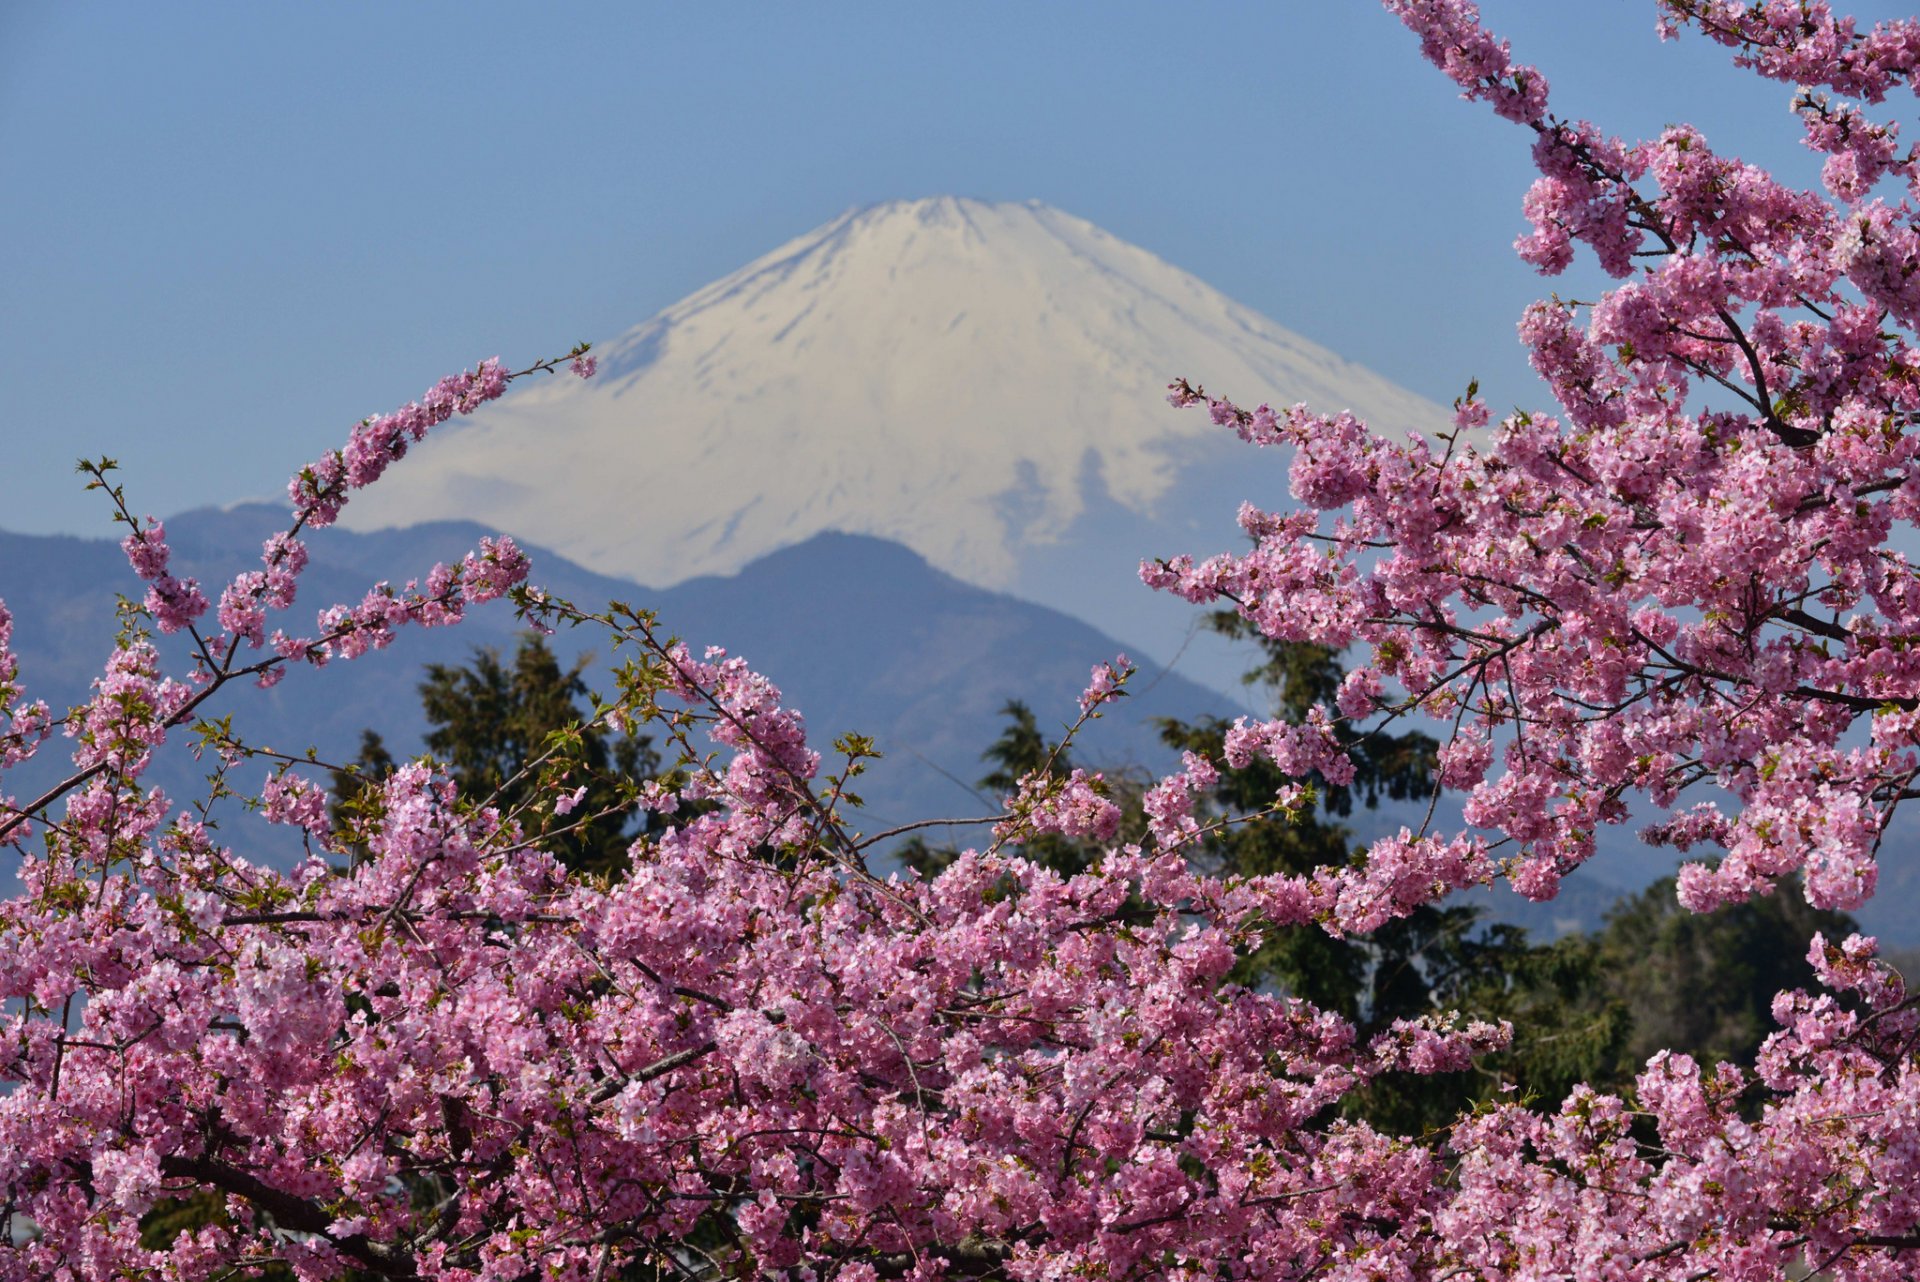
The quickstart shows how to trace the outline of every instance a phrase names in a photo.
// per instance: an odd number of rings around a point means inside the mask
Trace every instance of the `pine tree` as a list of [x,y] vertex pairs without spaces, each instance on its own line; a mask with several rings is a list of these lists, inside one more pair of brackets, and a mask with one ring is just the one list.
[[[1597,1066],[1612,1063],[1628,1026],[1623,1011],[1597,993],[1596,960],[1580,946],[1535,946],[1520,927],[1485,923],[1478,906],[1426,904],[1366,935],[1337,938],[1320,931],[1273,931],[1237,968],[1234,979],[1253,986],[1274,986],[1349,1018],[1364,1038],[1399,1021],[1451,1008],[1471,1017],[1523,1019],[1526,1032],[1511,1050],[1484,1065],[1475,1081],[1397,1074],[1349,1097],[1348,1111],[1377,1125],[1411,1132],[1449,1122],[1469,1097],[1484,1097],[1508,1081],[1542,1094],[1590,1077]],[[1343,819],[1386,800],[1419,801],[1430,795],[1437,743],[1424,732],[1357,728],[1342,720],[1337,731],[1357,770],[1352,783],[1338,787],[1317,776],[1311,780],[1317,802],[1289,822],[1267,821],[1221,826],[1208,835],[1200,859],[1219,873],[1244,876],[1271,874],[1310,875],[1316,868],[1350,863],[1361,851]],[[1238,613],[1224,610],[1209,616],[1209,625],[1227,637],[1260,644],[1260,659],[1242,680],[1266,694],[1271,715],[1299,724],[1316,704],[1332,705],[1345,674],[1337,653],[1321,646],[1262,638]],[[1258,813],[1290,779],[1262,758],[1240,770],[1223,770],[1209,802],[1214,818]],[[1196,722],[1162,719],[1162,739],[1176,749],[1215,754],[1229,723],[1213,718]]]
[[[540,845],[576,871],[605,876],[623,869],[631,840],[632,796],[639,784],[659,772],[659,759],[647,738],[612,734],[603,725],[589,724],[580,703],[591,695],[583,675],[589,660],[584,657],[565,670],[543,638],[530,632],[521,638],[510,665],[492,648],[477,649],[466,667],[430,664],[418,691],[431,728],[425,739],[427,750],[447,768],[464,798],[498,807],[540,832]],[[340,826],[369,803],[369,785],[390,773],[396,763],[379,735],[368,729],[353,768],[335,773],[335,823]],[[528,804],[554,789],[585,786],[587,792],[568,815],[559,817]]]

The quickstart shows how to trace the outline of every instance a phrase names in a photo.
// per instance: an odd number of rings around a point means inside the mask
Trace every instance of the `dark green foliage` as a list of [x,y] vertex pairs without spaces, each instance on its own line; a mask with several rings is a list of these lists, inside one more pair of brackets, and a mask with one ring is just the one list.
[[[1473,910],[1426,907],[1365,939],[1336,939],[1318,930],[1271,930],[1259,951],[1244,959],[1236,977],[1247,984],[1273,983],[1372,1030],[1433,1007],[1422,953],[1443,946],[1458,954],[1458,965],[1471,964],[1466,939],[1474,920]],[[1342,721],[1338,730],[1357,767],[1351,786],[1335,788],[1317,776],[1312,781],[1321,807],[1306,809],[1292,821],[1263,820],[1218,828],[1206,838],[1200,858],[1222,874],[1253,876],[1274,874],[1309,875],[1317,868],[1347,864],[1355,853],[1352,835],[1337,819],[1351,814],[1355,797],[1371,808],[1383,796],[1401,801],[1428,790],[1437,744],[1422,733],[1362,735]],[[1223,612],[1211,616],[1212,627],[1233,638],[1258,640],[1263,660],[1243,679],[1268,693],[1272,714],[1295,724],[1303,721],[1315,703],[1332,703],[1344,674],[1336,654],[1324,647],[1276,642],[1258,637],[1238,614]],[[1223,770],[1209,803],[1213,818],[1259,814],[1291,780],[1266,760],[1256,760],[1241,770]],[[1228,723],[1212,718],[1198,722],[1163,721],[1163,739],[1174,748],[1216,757]]]
[[[1069,748],[1057,740],[1050,740],[1040,729],[1031,707],[1015,698],[1001,708],[1007,723],[999,738],[982,753],[982,759],[994,768],[977,782],[994,804],[1017,790],[1021,778],[1043,771],[1051,778],[1066,779],[1075,767]],[[1047,832],[1029,840],[1019,851],[1024,857],[1069,877],[1086,870],[1099,858],[1103,845]],[[1135,771],[1109,772],[1098,787],[1121,808],[1124,817],[1119,841],[1136,840],[1145,829],[1139,799],[1145,787]],[[924,876],[934,876],[956,858],[959,849],[950,845],[934,845],[915,837],[894,852],[901,862]]]
[[1468,1093],[1474,1101],[1494,1098],[1496,1084],[1511,1085],[1525,1098],[1551,1109],[1582,1081],[1611,1089],[1632,1027],[1631,1011],[1607,986],[1594,941],[1579,935],[1544,945],[1531,945],[1520,927],[1497,924],[1483,928],[1480,940],[1489,964],[1464,971],[1458,983],[1442,981],[1434,986],[1438,1004],[1468,1012],[1476,1018],[1508,1021],[1513,1031],[1510,1049],[1484,1062]]
[[[658,771],[659,759],[646,738],[613,735],[600,725],[588,725],[580,703],[591,695],[583,677],[585,658],[565,670],[541,636],[523,635],[510,665],[493,649],[476,650],[468,667],[429,665],[418,691],[431,728],[425,740],[430,753],[445,765],[466,799],[520,814],[524,824],[541,833],[540,844],[574,870],[610,876],[625,867],[633,790]],[[368,798],[368,783],[384,777],[395,765],[378,734],[368,730],[353,770],[335,773],[335,820],[338,825]],[[530,803],[585,784],[587,793],[569,816],[559,818]]]
[[982,759],[995,767],[978,781],[980,787],[1001,795],[1013,792],[1022,778],[1045,768],[1050,777],[1064,779],[1071,773],[1072,765],[1067,752],[1058,742],[1049,742],[1038,726],[1034,713],[1025,702],[1015,699],[1003,705],[1002,714],[1009,720],[1000,737],[982,753]]
[[1514,953],[1504,985],[1474,986],[1446,1003],[1513,1022],[1513,1049],[1486,1067],[1505,1073],[1539,1103],[1550,1107],[1582,1080],[1607,1093],[1628,1094],[1649,1057],[1663,1048],[1688,1054],[1705,1067],[1724,1061],[1751,1067],[1763,1041],[1777,1029],[1769,1010],[1776,992],[1798,988],[1819,991],[1805,956],[1814,932],[1841,940],[1857,928],[1848,916],[1807,906],[1797,883],[1789,881],[1769,896],[1707,914],[1693,914],[1678,904],[1671,876],[1616,904],[1601,931]]
[[[1753,903],[1698,917],[1679,907],[1670,878],[1616,906],[1602,932],[1534,945],[1519,927],[1486,923],[1475,906],[1427,905],[1364,936],[1335,938],[1315,929],[1269,930],[1259,948],[1242,958],[1234,979],[1295,994],[1348,1018],[1364,1039],[1401,1020],[1447,1010],[1513,1024],[1513,1045],[1467,1074],[1440,1078],[1396,1074],[1348,1098],[1350,1112],[1376,1125],[1411,1133],[1444,1125],[1473,1102],[1503,1095],[1505,1086],[1550,1107],[1581,1081],[1615,1092],[1627,1091],[1649,1055],[1665,1046],[1709,1063],[1723,1058],[1748,1065],[1773,1026],[1769,1006],[1776,991],[1813,983],[1803,956],[1815,930],[1840,938],[1855,929],[1845,915],[1811,910],[1793,885]],[[1419,801],[1429,795],[1436,742],[1424,733],[1357,729],[1342,723],[1339,732],[1357,767],[1353,784],[1336,789],[1315,778],[1316,803],[1290,821],[1272,817],[1221,827],[1207,836],[1197,858],[1222,875],[1311,874],[1316,868],[1347,864],[1358,852],[1343,819],[1382,800]],[[1221,614],[1213,625],[1230,636],[1259,642],[1263,657],[1246,679],[1266,691],[1273,714],[1298,723],[1316,703],[1332,703],[1344,674],[1337,653],[1258,639],[1237,615]],[[1070,753],[1041,732],[1031,709],[1015,701],[1005,706],[1006,729],[982,756],[993,768],[980,785],[1004,796],[1028,772],[1070,773]],[[1269,763],[1256,761],[1244,770],[1224,770],[1205,808],[1211,820],[1260,813],[1288,780]],[[1031,843],[1026,854],[1066,874],[1081,871],[1099,855],[1092,845],[1049,836]],[[1225,722],[1162,722],[1166,743],[1217,759]],[[951,861],[954,851],[914,842],[900,853],[909,866],[931,875]],[[1125,780],[1118,796],[1138,832],[1138,783]]]
[[[1363,1039],[1406,1019],[1452,1009],[1474,1018],[1508,1018],[1517,1025],[1514,1049],[1486,1063],[1472,1080],[1395,1075],[1349,1097],[1348,1110],[1378,1126],[1414,1133],[1450,1122],[1469,1102],[1496,1092],[1503,1079],[1544,1095],[1563,1090],[1609,1060],[1625,1033],[1624,1018],[1616,1007],[1591,998],[1596,980],[1593,958],[1576,947],[1535,947],[1516,926],[1485,926],[1475,907],[1427,905],[1366,935],[1336,938],[1316,929],[1269,930],[1259,949],[1243,957],[1234,978],[1249,985],[1276,987],[1350,1019]],[[1221,875],[1311,875],[1317,868],[1347,865],[1357,854],[1352,833],[1340,821],[1360,806],[1429,798],[1438,743],[1420,731],[1362,730],[1341,720],[1337,733],[1357,769],[1352,784],[1335,788],[1318,776],[1311,781],[1318,801],[1290,821],[1268,818],[1216,828],[1206,839],[1199,857]],[[1219,612],[1209,622],[1224,635],[1259,644],[1262,659],[1243,679],[1266,692],[1272,715],[1298,725],[1316,704],[1332,705],[1345,674],[1337,653],[1321,646],[1276,642],[1260,636],[1238,613]],[[1258,759],[1242,770],[1223,770],[1207,806],[1213,819],[1259,814],[1291,780],[1269,762]],[[1163,738],[1172,747],[1216,757],[1228,724],[1215,719],[1193,723],[1163,721]]]
[[1847,914],[1810,907],[1796,879],[1785,882],[1771,894],[1705,914],[1694,914],[1677,904],[1674,879],[1669,876],[1612,908],[1594,942],[1606,991],[1630,1011],[1633,1025],[1616,1072],[1618,1081],[1630,1080],[1650,1055],[1663,1048],[1685,1051],[1704,1063],[1725,1060],[1750,1066],[1764,1039],[1777,1029],[1770,1005],[1776,992],[1798,988],[1820,991],[1806,956],[1811,937],[1817,932],[1836,942],[1857,931],[1857,925]]
[[[140,1220],[140,1245],[147,1250],[170,1250],[182,1232],[191,1233],[209,1225],[230,1225],[224,1193],[201,1191],[184,1198],[170,1198],[157,1202]],[[246,1278],[253,1282],[293,1282],[295,1275],[290,1267],[279,1261],[270,1261],[233,1276]],[[361,1282],[365,1275],[350,1270],[340,1282]]]

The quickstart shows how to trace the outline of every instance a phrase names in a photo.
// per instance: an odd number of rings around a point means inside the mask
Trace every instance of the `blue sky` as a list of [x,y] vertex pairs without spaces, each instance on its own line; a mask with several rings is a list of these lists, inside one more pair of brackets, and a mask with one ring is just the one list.
[[[8,247],[0,301],[0,418],[8,481],[0,528],[107,533],[105,509],[70,472],[80,453],[118,456],[137,507],[158,513],[269,492],[358,418],[409,398],[440,374],[494,352],[519,360],[613,334],[852,204],[941,193],[1050,202],[1140,244],[1297,330],[1442,402],[1477,374],[1497,404],[1538,399],[1512,333],[1521,306],[1551,288],[1591,296],[1590,276],[1543,283],[1510,254],[1529,171],[1523,133],[1457,98],[1395,21],[1366,1],[1115,3],[396,5],[0,5],[0,240]],[[1487,19],[1552,80],[1556,108],[1633,138],[1693,119],[1717,146],[1813,182],[1787,106],[1790,90],[1740,74],[1705,40],[1655,41],[1650,3],[1488,0]]]

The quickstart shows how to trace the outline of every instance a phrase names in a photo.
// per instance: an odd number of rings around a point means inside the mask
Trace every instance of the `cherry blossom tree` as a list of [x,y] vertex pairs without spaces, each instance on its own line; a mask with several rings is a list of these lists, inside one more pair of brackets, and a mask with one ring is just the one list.
[[[73,771],[39,796],[0,798],[18,890],[0,905],[0,1279],[410,1276],[442,1279],[877,1278],[1776,1279],[1799,1267],[1861,1281],[1910,1277],[1920,1253],[1920,1015],[1867,939],[1809,943],[1825,993],[1784,993],[1753,1073],[1656,1054],[1626,1099],[1583,1088],[1542,1112],[1519,1100],[1479,1109],[1431,1135],[1395,1136],[1338,1116],[1340,1100],[1387,1073],[1453,1071],[1511,1034],[1438,1011],[1362,1038],[1339,1016],[1226,978],[1273,931],[1362,932],[1494,876],[1545,897],[1636,797],[1674,813],[1651,836],[1723,855],[1682,875],[1686,906],[1711,910],[1797,870],[1816,905],[1853,906],[1872,892],[1877,843],[1920,776],[1920,579],[1894,543],[1920,504],[1909,425],[1920,404],[1917,161],[1876,111],[1920,63],[1920,23],[1859,30],[1818,3],[1666,3],[1667,20],[1730,45],[1741,65],[1796,84],[1808,141],[1827,155],[1825,194],[1791,190],[1682,127],[1633,145],[1549,113],[1547,80],[1513,61],[1464,0],[1386,0],[1464,92],[1529,130],[1539,168],[1521,254],[1553,273],[1583,244],[1619,282],[1591,307],[1539,303],[1521,328],[1561,407],[1497,424],[1471,392],[1439,440],[1385,441],[1348,416],[1239,406],[1182,381],[1173,393],[1254,442],[1289,448],[1296,512],[1243,511],[1251,553],[1149,563],[1144,578],[1201,602],[1231,601],[1261,633],[1365,658],[1305,723],[1241,723],[1146,794],[1150,833],[1070,878],[1020,855],[1042,833],[1114,841],[1118,812],[1084,772],[1030,774],[980,841],[934,878],[877,875],[847,796],[873,745],[849,736],[824,757],[773,684],[725,651],[684,646],[639,608],[587,612],[526,587],[526,558],[503,538],[412,583],[320,610],[310,632],[268,631],[294,605],[308,530],[322,527],[432,427],[569,358],[456,375],[294,477],[290,525],[217,598],[172,574],[162,525],[137,516],[104,460],[87,468],[114,506],[146,604],[117,639],[88,702],[61,717],[33,698],[0,611],[0,771],[66,737]],[[679,768],[631,797],[662,822],[613,881],[571,876],[547,845],[593,813],[562,743],[531,758],[515,800],[466,796],[425,763],[394,770],[351,832],[334,832],[316,769],[201,732],[234,775],[255,770],[259,817],[305,831],[314,854],[284,873],[250,860],[143,778],[229,687],[345,660],[510,592],[533,624],[596,624],[627,658],[592,724],[616,734],[647,726]],[[1349,865],[1241,878],[1208,877],[1187,859],[1213,822],[1285,823],[1314,781],[1349,782],[1355,732],[1421,722],[1443,731],[1435,787],[1464,794],[1468,830],[1402,832]],[[1293,781],[1250,816],[1198,819],[1195,800],[1259,757]],[[142,1217],[187,1198],[212,1209],[167,1240],[142,1241]],[[1124,665],[1097,666],[1081,720],[1124,690]],[[145,628],[186,638],[193,659],[170,673]]]

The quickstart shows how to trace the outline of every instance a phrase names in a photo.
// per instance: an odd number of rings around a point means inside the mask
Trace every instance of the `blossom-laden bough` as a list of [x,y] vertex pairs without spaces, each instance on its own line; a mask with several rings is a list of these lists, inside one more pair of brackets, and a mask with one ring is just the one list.
[[[1667,3],[1668,18],[1730,44],[1744,63],[1799,84],[1809,141],[1827,154],[1827,196],[1790,190],[1682,128],[1633,146],[1547,114],[1548,87],[1455,0],[1388,0],[1465,93],[1533,130],[1540,169],[1520,252],[1554,272],[1584,243],[1621,283],[1588,309],[1542,303],[1522,327],[1562,414],[1514,414],[1475,447],[1490,415],[1471,391],[1441,441],[1383,442],[1349,417],[1241,408],[1180,382],[1173,393],[1254,441],[1291,447],[1296,514],[1243,513],[1253,553],[1149,563],[1146,578],[1199,600],[1231,599],[1267,637],[1364,650],[1370,661],[1302,725],[1244,724],[1147,794],[1148,837],[1067,878],[1019,856],[1035,833],[1110,838],[1116,818],[1090,778],[1038,772],[1011,795],[989,841],[931,879],[875,875],[846,791],[872,746],[849,736],[833,775],[774,686],[736,657],[681,646],[642,609],[585,612],[524,587],[526,560],[504,539],[415,583],[321,611],[310,636],[266,630],[292,604],[306,556],[301,540],[439,421],[498,396],[512,376],[492,362],[377,420],[293,480],[294,520],[217,599],[169,573],[164,529],[134,517],[105,460],[88,469],[114,502],[151,625],[192,643],[181,675],[130,625],[86,704],[60,719],[29,697],[0,612],[0,769],[12,770],[64,730],[75,769],[53,789],[0,810],[20,889],[0,906],[0,1279],[421,1277],[450,1279],[819,1278],[1775,1279],[1798,1267],[1865,1282],[1911,1277],[1920,1254],[1920,1013],[1865,939],[1810,943],[1825,994],[1787,993],[1753,1073],[1657,1055],[1627,1100],[1580,1089],[1554,1111],[1485,1106],[1432,1136],[1393,1136],[1337,1117],[1337,1103],[1383,1073],[1457,1071],[1509,1032],[1436,1014],[1361,1042],[1339,1017],[1226,979],[1264,931],[1358,932],[1495,875],[1544,897],[1636,796],[1679,810],[1654,836],[1726,852],[1682,881],[1688,904],[1705,910],[1800,868],[1815,902],[1853,905],[1872,892],[1876,846],[1920,774],[1920,590],[1893,540],[1920,501],[1909,428],[1920,404],[1913,157],[1868,110],[1913,80],[1920,24],[1857,31],[1818,3]],[[544,786],[515,808],[464,797],[424,762],[395,771],[343,832],[299,763],[279,760],[255,800],[264,819],[305,830],[312,856],[286,873],[248,861],[144,779],[150,762],[227,686],[357,654],[510,591],[533,623],[599,625],[627,658],[600,721],[652,727],[679,751],[678,769],[629,793],[668,822],[612,881],[571,876],[540,845],[584,796],[555,753],[527,764]],[[1209,877],[1188,863],[1214,774],[1264,757],[1305,784],[1351,772],[1337,727],[1423,716],[1451,728],[1434,786],[1465,793],[1467,832],[1402,832],[1354,864],[1301,876]],[[142,1241],[142,1217],[181,1201],[206,1211],[168,1239]],[[1100,665],[1082,701],[1083,721],[1121,691],[1125,664]],[[1303,794],[1291,788],[1251,822],[1281,822]],[[203,722],[202,742],[238,761],[242,746]]]

